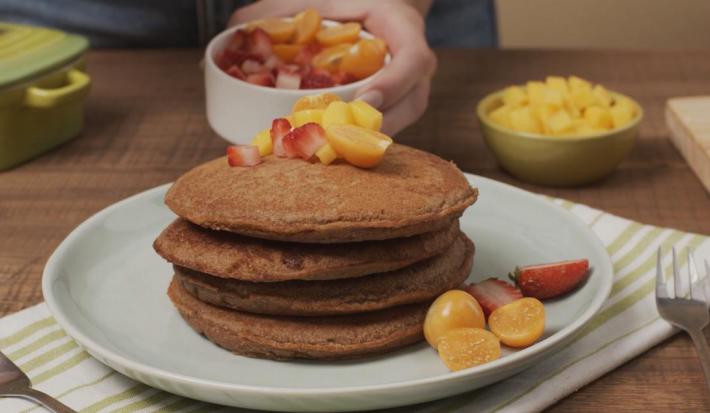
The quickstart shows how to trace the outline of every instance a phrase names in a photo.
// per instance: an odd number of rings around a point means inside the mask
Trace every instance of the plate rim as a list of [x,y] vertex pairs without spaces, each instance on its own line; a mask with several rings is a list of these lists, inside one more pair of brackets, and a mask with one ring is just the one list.
[[254,394],[278,396],[359,395],[376,392],[403,390],[412,387],[459,380],[468,376],[476,376],[495,373],[495,369],[508,367],[539,356],[551,347],[561,342],[572,339],[599,311],[610,294],[613,283],[613,266],[606,249],[597,235],[578,217],[566,209],[554,203],[544,199],[542,195],[531,192],[500,181],[469,173],[463,173],[469,183],[475,186],[475,182],[484,181],[488,184],[501,186],[505,190],[509,190],[526,197],[531,201],[544,205],[570,217],[572,223],[586,233],[597,248],[604,252],[605,260],[597,273],[607,274],[598,292],[593,298],[588,308],[575,320],[554,334],[526,348],[491,362],[471,368],[418,379],[379,384],[327,388],[283,387],[270,387],[230,383],[217,380],[201,378],[173,372],[128,358],[98,343],[80,330],[62,310],[57,298],[52,293],[51,284],[62,272],[58,270],[59,262],[71,245],[98,220],[138,198],[147,197],[154,192],[165,192],[172,182],[153,187],[120,200],[91,215],[71,231],[56,248],[47,261],[42,274],[41,286],[44,299],[52,315],[62,329],[96,360],[116,371],[115,365],[138,376],[143,375],[151,376],[155,379],[213,390],[231,392],[245,392]]

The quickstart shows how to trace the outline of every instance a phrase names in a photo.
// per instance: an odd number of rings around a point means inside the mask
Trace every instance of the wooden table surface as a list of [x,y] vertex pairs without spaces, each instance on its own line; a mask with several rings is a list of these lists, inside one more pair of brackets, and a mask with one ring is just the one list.
[[[443,50],[439,51],[440,65],[434,81],[429,110],[415,126],[399,134],[397,140],[454,160],[463,170],[500,180],[526,189],[580,202],[641,222],[710,234],[710,197],[669,141],[663,115],[664,100],[673,96],[710,94],[710,51],[674,51],[660,52]],[[42,301],[40,282],[42,269],[51,252],[72,229],[95,212],[127,196],[170,181],[197,164],[223,154],[226,144],[209,129],[204,112],[202,77],[198,65],[201,56],[198,50],[94,51],[88,55],[89,71],[94,83],[87,105],[85,130],[79,138],[39,158],[7,172],[0,172],[0,315],[14,312]],[[577,74],[637,98],[646,111],[638,142],[632,153],[612,176],[596,184],[574,189],[552,189],[523,184],[500,170],[484,145],[474,113],[475,104],[484,94],[507,85],[552,74]],[[550,411],[563,412],[710,411],[710,402],[691,342],[684,336],[677,336],[559,402]]]

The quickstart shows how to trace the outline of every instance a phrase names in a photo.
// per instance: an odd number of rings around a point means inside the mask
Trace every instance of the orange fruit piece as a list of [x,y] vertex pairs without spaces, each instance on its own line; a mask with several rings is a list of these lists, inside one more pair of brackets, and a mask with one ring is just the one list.
[[267,18],[252,23],[249,27],[252,29],[258,27],[263,29],[271,38],[274,43],[286,43],[291,39],[296,31],[296,23],[293,21],[280,18]]
[[313,57],[311,63],[313,67],[325,69],[332,73],[338,70],[342,58],[348,51],[353,44],[345,43],[323,49],[323,50]]
[[340,69],[351,74],[357,79],[363,79],[373,74],[383,67],[385,60],[386,52],[386,48],[381,40],[377,39],[361,39],[351,47],[341,60]]
[[379,164],[382,160],[388,147],[392,144],[392,139],[388,136],[376,131],[370,130],[359,126],[343,124],[329,125],[326,129],[326,138],[330,144],[340,156],[353,165],[364,168],[370,168]]
[[444,363],[450,370],[455,371],[480,365],[498,359],[501,353],[501,349],[499,339],[492,333],[481,328],[457,328],[449,331],[441,337],[438,347],[439,356]]
[[315,38],[321,26],[321,15],[314,9],[306,9],[294,18],[296,28],[295,29],[295,35],[293,39],[293,43],[298,44],[304,44],[312,42]]
[[297,55],[303,46],[299,45],[285,44],[276,44],[272,46],[273,53],[285,63],[291,63],[296,55]]
[[526,297],[500,307],[491,313],[488,320],[490,330],[500,339],[502,343],[508,346],[517,348],[530,346],[535,342],[543,335],[545,327],[545,312],[543,303],[536,298]]
[[485,328],[485,318],[481,307],[474,297],[462,290],[450,290],[440,295],[431,305],[427,313],[424,324],[424,334],[427,341],[430,345],[436,349],[438,347],[441,337],[451,330],[458,328]]
[[342,100],[339,96],[332,93],[324,93],[322,94],[314,95],[310,95],[304,96],[298,99],[294,104],[292,108],[292,112],[310,109],[326,109],[331,102],[340,101]]
[[354,22],[350,22],[325,28],[319,31],[316,36],[317,41],[325,46],[332,46],[343,43],[354,43],[360,38],[361,27],[360,23]]

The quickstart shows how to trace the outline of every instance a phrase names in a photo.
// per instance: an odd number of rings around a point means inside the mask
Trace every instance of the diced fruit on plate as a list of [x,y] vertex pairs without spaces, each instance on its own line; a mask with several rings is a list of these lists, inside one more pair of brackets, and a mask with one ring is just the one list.
[[367,103],[361,100],[356,100],[349,103],[350,109],[353,115],[354,120],[357,125],[376,131],[380,131],[383,120],[383,114],[379,111]]
[[292,113],[294,121],[293,127],[298,127],[308,123],[321,123],[324,113],[324,109],[307,109],[298,111]]
[[287,119],[283,118],[279,118],[272,121],[272,126],[270,130],[270,135],[272,140],[273,146],[273,154],[279,157],[287,157],[286,149],[284,147],[283,143],[283,139],[291,130],[291,123]]
[[258,165],[262,160],[257,147],[253,145],[238,145],[227,147],[227,157],[228,163],[231,167],[240,166],[246,167]]
[[388,147],[392,144],[392,139],[386,135],[379,132],[358,126],[352,125],[330,125],[326,130],[327,140],[339,155],[353,165],[365,168],[370,168],[379,164],[382,160]]
[[270,129],[264,129],[256,134],[252,140],[251,144],[257,147],[261,156],[265,156],[269,155],[273,153],[273,143],[271,137]]
[[589,276],[589,263],[587,259],[573,260],[543,264],[517,267],[514,272],[510,274],[510,278],[515,282],[520,289],[523,295],[543,300],[553,298],[569,292],[581,284]]
[[476,366],[490,362],[500,358],[501,350],[499,339],[492,332],[479,328],[457,328],[449,331],[441,337],[438,347],[438,352],[441,359],[450,370],[455,371]]
[[327,143],[325,136],[325,132],[319,124],[315,123],[308,123],[295,128],[283,138],[283,145],[287,154],[294,154],[303,159],[308,160],[312,158],[315,153]]
[[351,109],[348,103],[340,101],[336,101],[329,104],[323,113],[321,123],[324,128],[331,125],[344,124],[353,124],[355,123]]
[[354,22],[350,22],[322,29],[317,33],[316,37],[319,43],[325,46],[331,46],[344,43],[353,43],[359,39],[360,35],[361,27],[360,23]]
[[292,112],[295,112],[308,109],[326,109],[331,102],[341,101],[341,98],[337,95],[330,93],[325,93],[323,94],[313,95],[309,95],[301,97],[295,102],[292,108]]
[[330,144],[327,143],[321,147],[317,152],[316,150],[315,156],[319,159],[322,164],[328,165],[332,163],[333,161],[337,159],[338,155]]
[[574,75],[566,79],[559,76],[549,76],[543,81],[528,81],[525,86],[509,86],[500,93],[501,105],[494,107],[487,115],[491,122],[500,126],[523,132],[562,137],[567,136],[585,136],[624,127],[634,120],[637,114],[636,105],[628,98],[613,94],[601,85],[591,83]]
[[500,340],[506,346],[517,348],[526,347],[532,345],[543,335],[545,327],[545,314],[544,305],[538,299],[530,297],[526,297],[500,307],[491,313],[488,319],[489,328]]
[[482,310],[476,299],[466,292],[461,290],[450,290],[440,295],[430,306],[425,319],[424,328],[424,334],[427,341],[433,348],[437,348],[442,337],[448,332],[454,329],[467,327],[476,328],[485,328],[485,318]]
[[524,297],[519,289],[505,281],[494,278],[489,278],[480,282],[466,286],[465,290],[473,296],[478,301],[487,317],[498,308]]

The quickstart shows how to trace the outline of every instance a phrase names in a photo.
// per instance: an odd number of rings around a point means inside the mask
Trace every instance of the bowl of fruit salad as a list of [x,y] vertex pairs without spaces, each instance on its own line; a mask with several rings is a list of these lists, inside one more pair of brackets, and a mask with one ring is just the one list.
[[602,86],[574,76],[568,78],[549,76],[543,81],[529,81],[526,85],[510,86],[487,96],[478,103],[477,112],[485,141],[502,167],[518,178],[531,183],[553,186],[572,186],[590,183],[609,175],[632,149],[643,114],[641,106],[630,97],[608,90]]
[[291,18],[271,18],[255,21],[228,29],[216,36],[207,46],[205,60],[206,111],[209,125],[226,140],[239,144],[249,143],[251,137],[272,120],[290,112],[293,105],[299,98],[316,93],[332,93],[347,101],[352,99],[357,91],[366,85],[389,60],[385,43],[362,29],[359,22],[345,22],[323,21],[317,11],[309,9]]

